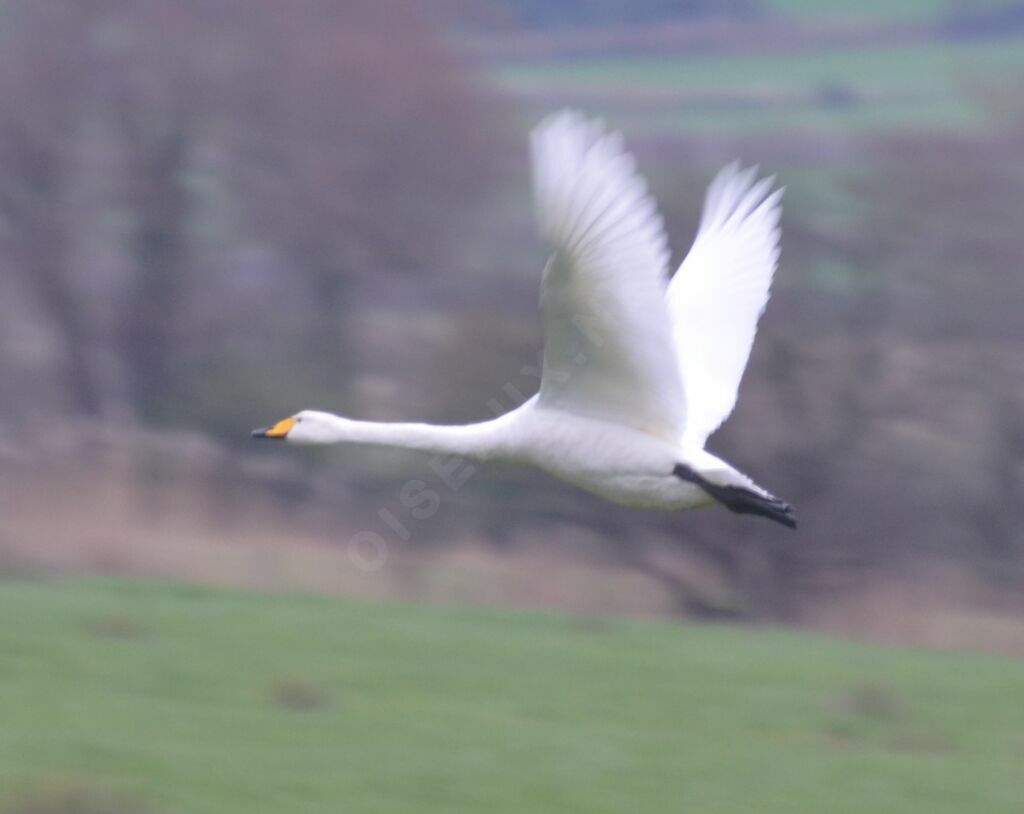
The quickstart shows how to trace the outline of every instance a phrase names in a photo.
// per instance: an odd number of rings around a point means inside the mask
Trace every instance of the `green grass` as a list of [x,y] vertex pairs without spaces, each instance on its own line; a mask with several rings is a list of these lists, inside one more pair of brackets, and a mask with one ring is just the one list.
[[56,787],[48,812],[78,812],[61,778],[78,777],[85,788],[113,791],[169,812],[417,812],[669,812],[795,814],[802,812],[1020,812],[1024,797],[1020,776],[1024,753],[1024,664],[994,658],[882,649],[777,632],[628,621],[598,622],[541,614],[366,604],[317,598],[214,591],[141,582],[2,583],[0,590],[0,808]]
[[978,13],[988,10],[997,10],[1012,5],[1013,0],[972,0],[968,3],[951,0],[861,0],[854,2],[847,0],[760,0],[759,6],[765,13],[785,16],[800,21],[838,20],[881,24],[904,23],[932,23],[940,21],[957,11]]
[[[802,19],[821,19],[834,18],[846,20],[866,20],[889,23],[914,21],[919,22],[935,20],[948,12],[952,5],[951,0],[863,0],[853,3],[848,0],[761,0],[760,7],[766,12]],[[1003,4],[996,0],[989,0],[988,6],[997,6]],[[984,0],[975,4],[977,8],[986,4]]]
[[[508,61],[493,67],[498,82],[511,91],[546,108],[563,103],[614,109],[621,104],[663,128],[703,128],[732,132],[745,129],[792,131],[811,130],[864,130],[887,131],[903,128],[939,128],[957,130],[986,125],[990,111],[972,99],[972,87],[1003,86],[1009,77],[1024,77],[1024,41],[1018,38],[992,42],[903,44],[845,49],[801,50],[789,53],[663,55],[646,57]],[[637,100],[648,100],[639,108]]]
[[911,89],[943,89],[969,78],[972,73],[987,74],[1010,68],[1024,68],[1024,56],[1019,38],[991,42],[961,43],[929,43],[879,46],[875,48],[812,50],[778,54],[724,54],[619,58],[615,57],[552,61],[529,61],[508,64],[502,75],[526,88],[555,84],[562,88],[618,90],[650,89],[692,91],[696,90],[789,89],[824,84],[846,84],[867,91],[892,89],[894,85]]

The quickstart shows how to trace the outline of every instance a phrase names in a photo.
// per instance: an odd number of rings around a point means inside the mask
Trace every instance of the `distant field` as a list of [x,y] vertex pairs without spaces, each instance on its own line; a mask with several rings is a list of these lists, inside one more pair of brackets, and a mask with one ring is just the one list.
[[508,61],[493,67],[498,83],[528,102],[543,108],[569,104],[625,110],[638,121],[660,129],[780,130],[891,130],[905,128],[936,128],[955,130],[985,125],[992,112],[972,99],[976,88],[1002,87],[1009,77],[1024,77],[1024,38],[987,42],[961,43],[919,43],[848,49],[799,50],[791,53],[694,54],[646,57]]
[[[835,18],[857,20],[865,19],[889,22],[900,21],[926,21],[948,12],[952,5],[951,0],[862,0],[853,4],[847,0],[761,0],[759,7],[769,12],[801,18]],[[997,0],[981,0],[974,4],[975,8],[1005,5]]]
[[[572,618],[551,615],[368,604],[292,596],[225,592],[132,582],[41,582],[0,584],[0,812],[26,812],[285,812],[671,812],[789,814],[804,812],[1020,812],[1024,799],[1019,772],[1024,758],[1024,664],[996,659],[859,646],[776,632]],[[116,796],[102,808],[95,800],[109,793]]]

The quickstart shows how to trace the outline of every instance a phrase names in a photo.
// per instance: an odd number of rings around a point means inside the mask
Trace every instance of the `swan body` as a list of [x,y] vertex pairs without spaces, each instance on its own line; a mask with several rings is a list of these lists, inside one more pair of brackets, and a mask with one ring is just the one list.
[[619,137],[572,111],[547,118],[532,134],[533,180],[541,234],[555,249],[543,273],[542,298],[546,336],[540,392],[519,407],[491,421],[459,426],[359,421],[308,409],[252,435],[303,444],[354,443],[379,444],[480,459],[494,458],[528,464],[610,500],[642,508],[678,510],[719,503],[734,511],[761,515],[790,527],[797,525],[791,507],[703,448],[707,438],[731,413],[777,263],[781,190],[772,191],[773,179],[756,180],[756,170],[729,165],[710,183],[695,243],[674,276],[668,275],[668,253],[660,216]]

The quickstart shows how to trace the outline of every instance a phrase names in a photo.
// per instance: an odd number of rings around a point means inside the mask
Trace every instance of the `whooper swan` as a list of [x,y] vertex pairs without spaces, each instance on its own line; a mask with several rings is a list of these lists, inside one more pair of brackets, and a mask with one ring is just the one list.
[[555,249],[543,272],[542,295],[546,339],[540,392],[519,407],[491,421],[459,426],[358,421],[318,411],[304,410],[252,435],[303,444],[361,443],[393,446],[480,459],[502,459],[533,465],[607,499],[632,506],[668,510],[688,509],[716,502],[735,512],[761,515],[791,528],[797,526],[791,507],[703,448],[707,439],[731,413],[778,259],[781,188],[772,192],[773,178],[756,180],[756,168],[741,169],[737,162],[722,169],[709,186],[695,243],[671,280],[662,219],[619,135],[574,112],[561,112],[543,121],[531,135],[533,183],[541,234]]

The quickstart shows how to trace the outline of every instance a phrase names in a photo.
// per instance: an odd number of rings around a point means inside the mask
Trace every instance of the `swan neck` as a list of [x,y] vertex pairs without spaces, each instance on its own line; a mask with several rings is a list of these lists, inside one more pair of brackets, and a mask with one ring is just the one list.
[[496,422],[485,422],[467,425],[437,425],[421,423],[398,423],[359,421],[337,417],[335,424],[333,442],[338,443],[358,443],[387,446],[469,457],[486,457],[497,451],[498,437]]

